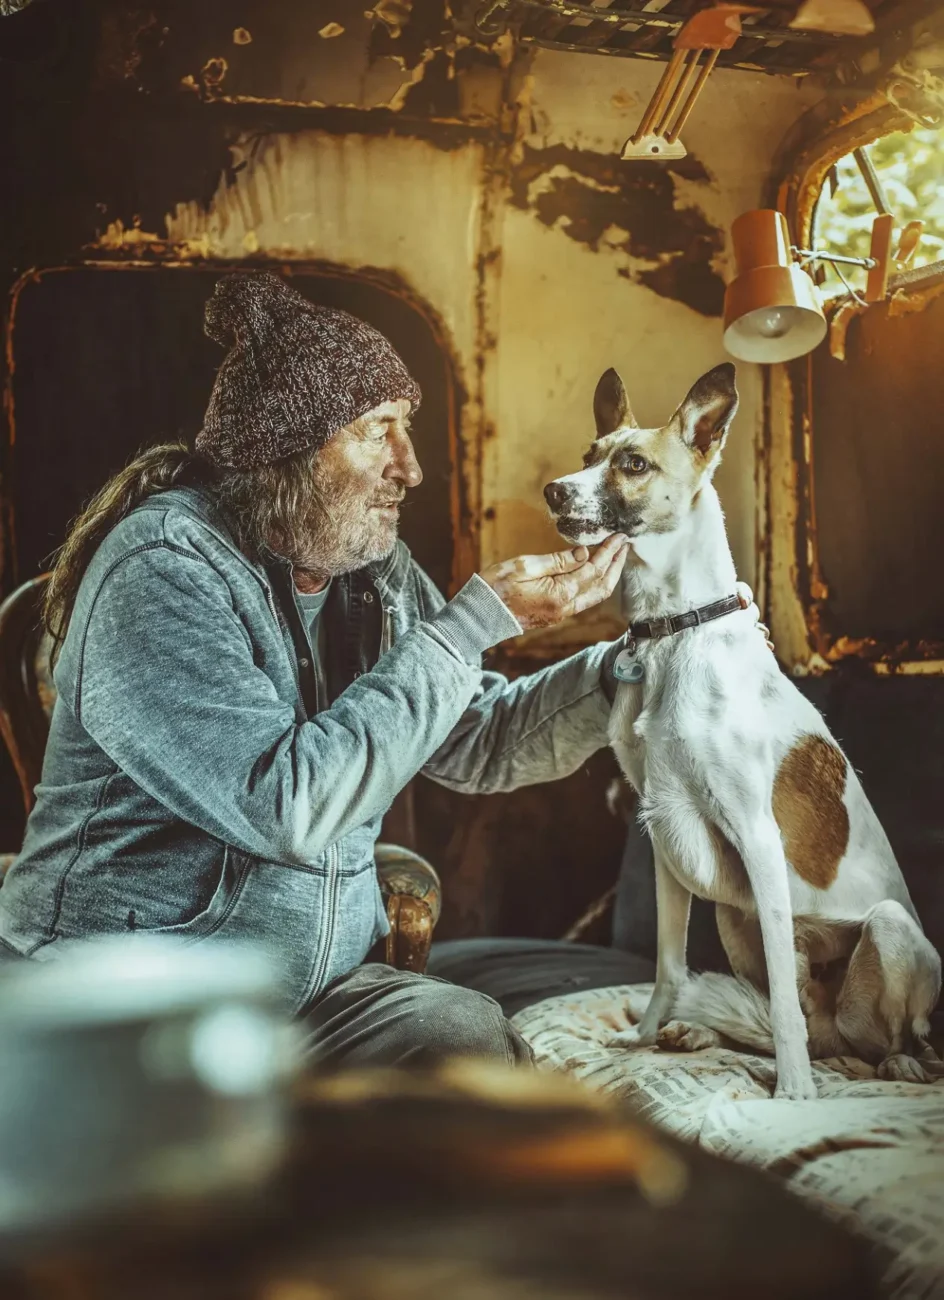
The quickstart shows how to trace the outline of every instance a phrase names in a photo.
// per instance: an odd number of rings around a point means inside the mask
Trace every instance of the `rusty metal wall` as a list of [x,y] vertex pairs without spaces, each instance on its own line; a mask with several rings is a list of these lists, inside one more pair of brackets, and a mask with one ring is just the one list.
[[944,546],[944,511],[941,507],[941,486],[944,481],[944,368],[941,364],[941,342],[944,337],[944,286],[939,284],[928,294],[874,306],[850,324],[843,361],[818,348],[811,370],[813,440],[812,468],[815,494],[817,561],[823,587],[816,602],[820,650],[828,657],[841,639],[843,653],[858,652],[867,657],[905,658],[902,646],[922,646],[916,657],[944,659],[944,583],[939,575]]

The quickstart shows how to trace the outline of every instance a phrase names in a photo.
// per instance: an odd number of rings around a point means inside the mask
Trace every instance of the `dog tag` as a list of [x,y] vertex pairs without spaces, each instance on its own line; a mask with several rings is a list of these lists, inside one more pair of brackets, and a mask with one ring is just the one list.
[[637,684],[643,681],[645,674],[643,666],[628,649],[624,649],[618,654],[613,666],[614,677],[620,682],[626,684]]

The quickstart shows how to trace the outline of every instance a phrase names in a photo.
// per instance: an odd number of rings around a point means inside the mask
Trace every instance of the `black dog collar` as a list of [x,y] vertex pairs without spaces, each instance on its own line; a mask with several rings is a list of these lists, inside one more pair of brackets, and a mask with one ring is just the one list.
[[630,624],[627,633],[627,639],[633,641],[641,639],[659,638],[672,635],[731,614],[741,609],[740,601],[737,595],[731,595],[707,605],[679,615],[639,622]]

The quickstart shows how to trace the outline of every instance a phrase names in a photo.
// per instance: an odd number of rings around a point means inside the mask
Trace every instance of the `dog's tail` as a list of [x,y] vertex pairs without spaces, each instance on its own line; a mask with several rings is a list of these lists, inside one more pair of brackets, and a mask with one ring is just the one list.
[[689,978],[679,994],[672,1013],[674,1019],[711,1028],[737,1044],[767,1053],[773,1053],[774,1047],[768,998],[745,979],[716,973],[704,973]]

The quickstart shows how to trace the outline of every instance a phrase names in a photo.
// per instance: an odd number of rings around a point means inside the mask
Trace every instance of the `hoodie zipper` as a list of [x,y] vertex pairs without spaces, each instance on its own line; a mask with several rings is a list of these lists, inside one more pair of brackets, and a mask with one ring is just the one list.
[[320,991],[325,981],[337,925],[337,915],[340,887],[339,851],[336,844],[332,843],[327,850],[328,874],[325,886],[326,908],[321,956],[314,974],[306,1002]]
[[392,647],[393,641],[393,615],[397,612],[396,607],[384,605],[383,609],[382,630],[380,648],[380,656],[382,656]]

